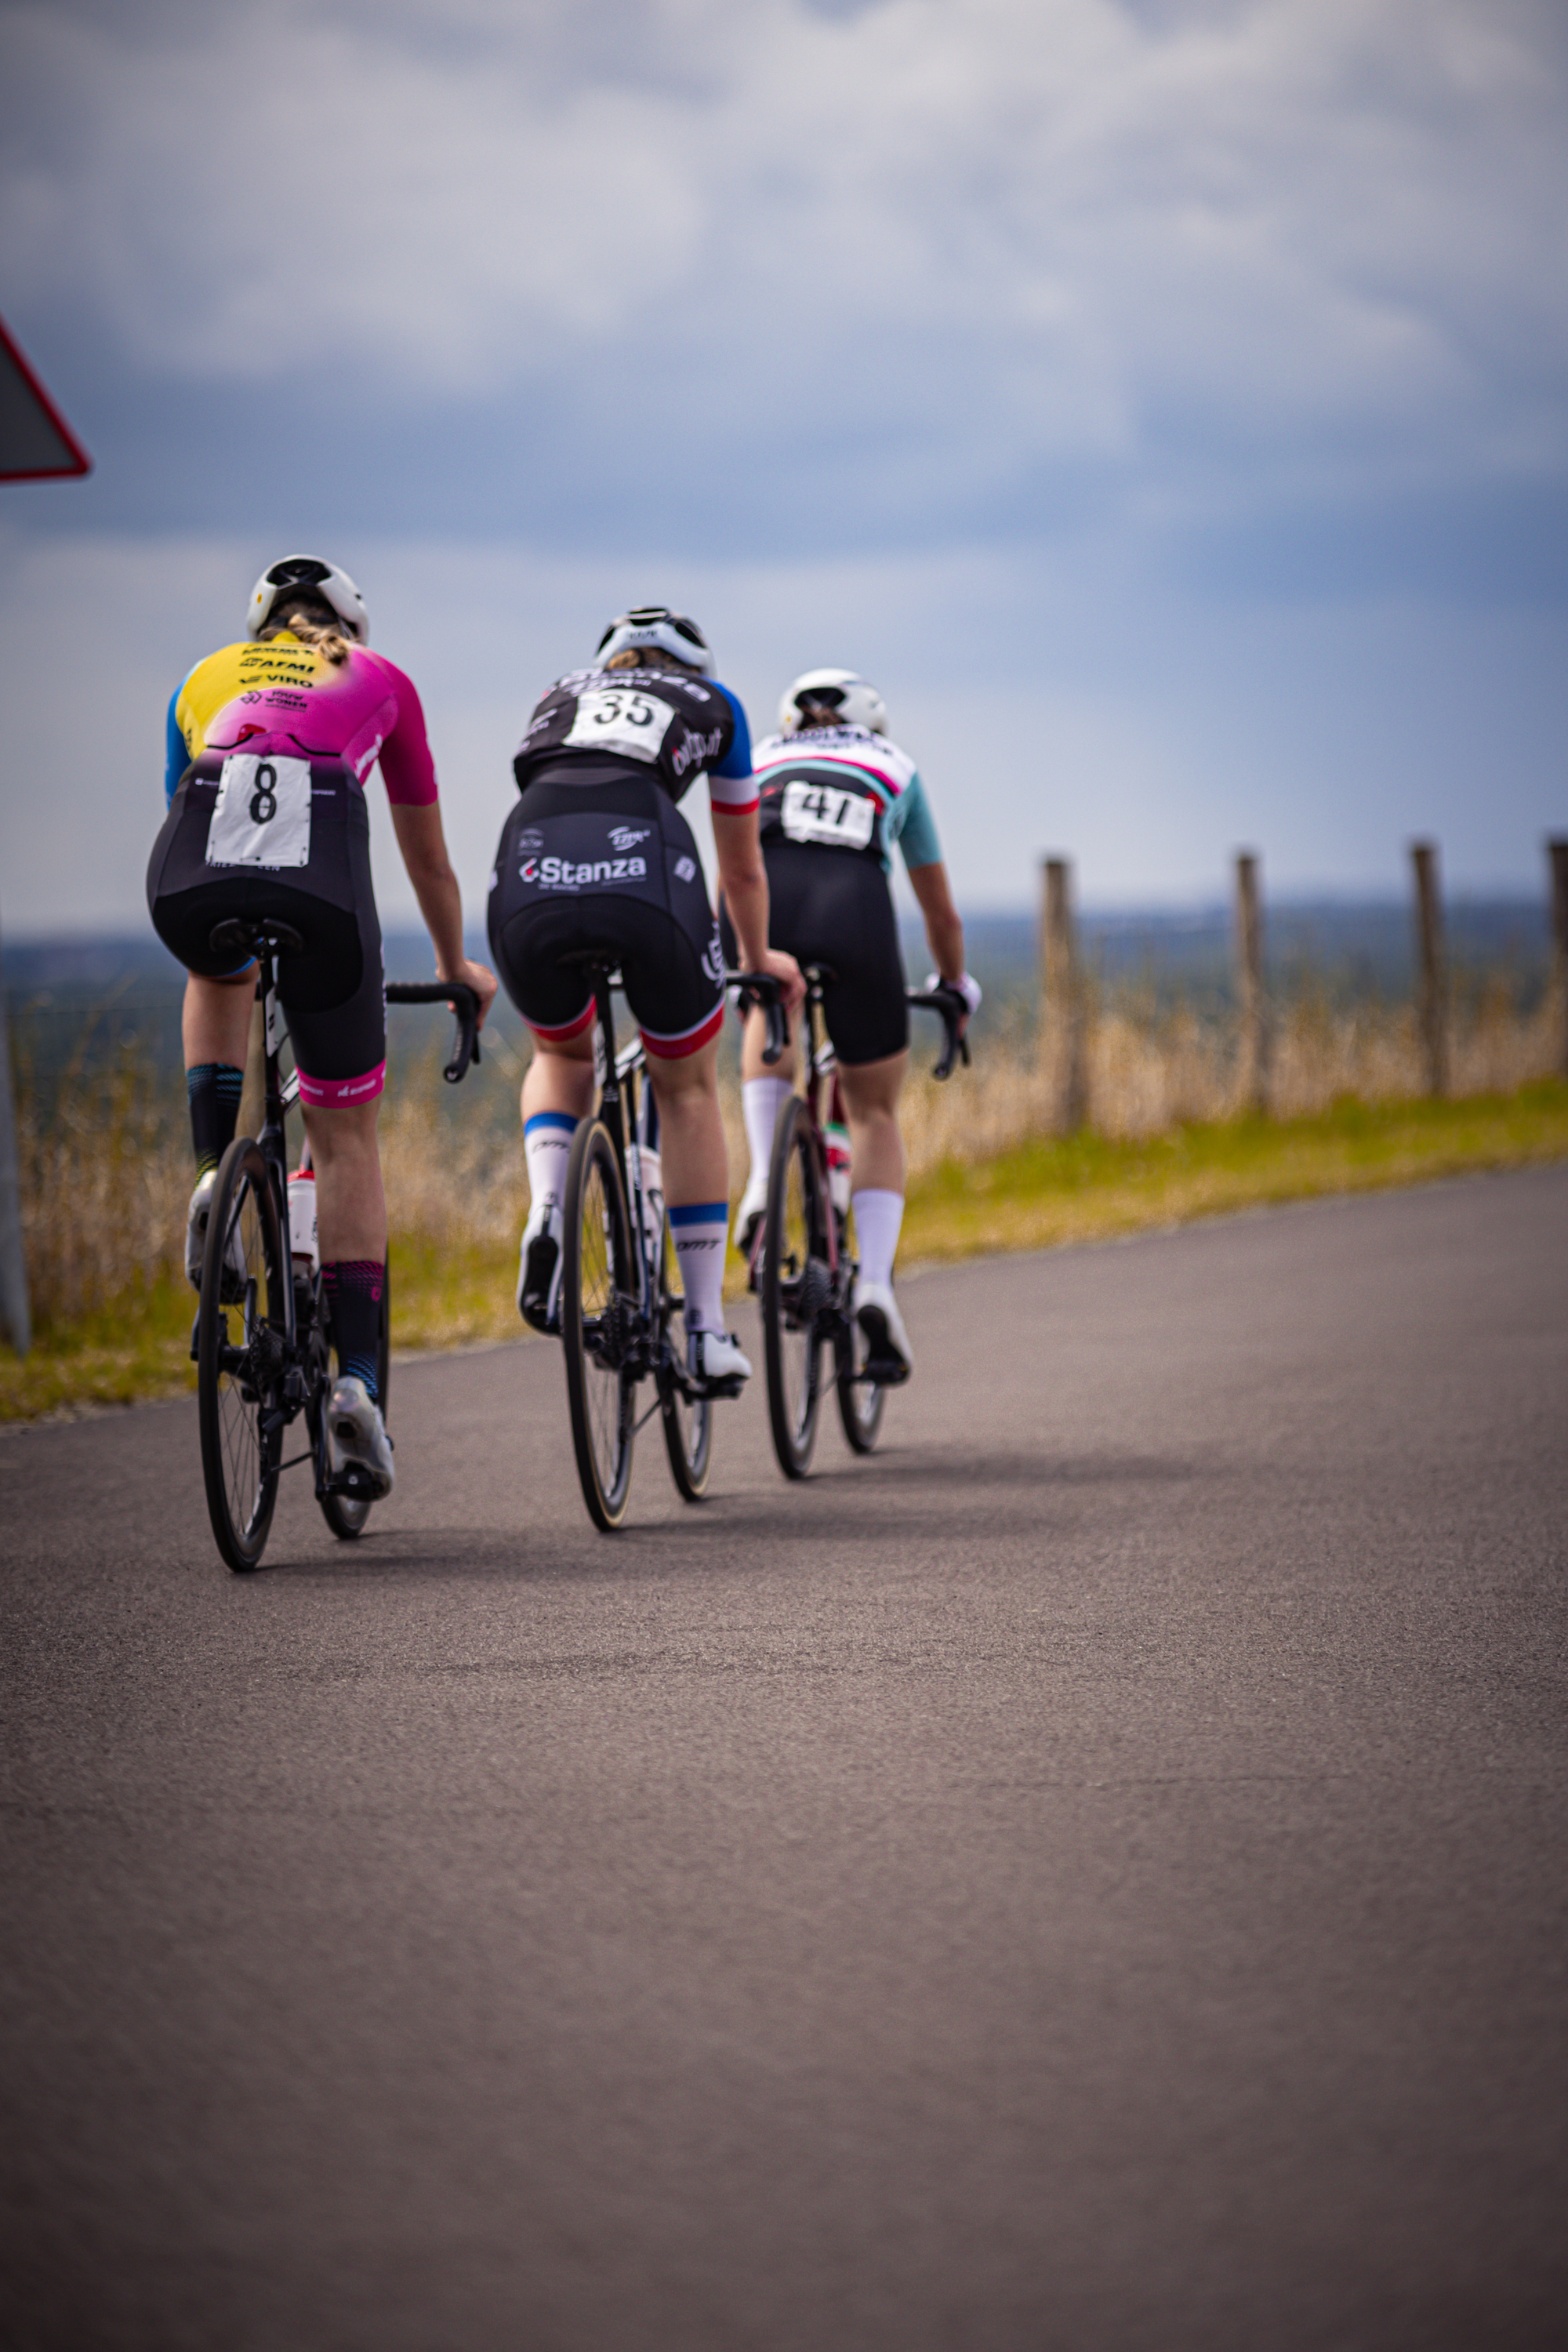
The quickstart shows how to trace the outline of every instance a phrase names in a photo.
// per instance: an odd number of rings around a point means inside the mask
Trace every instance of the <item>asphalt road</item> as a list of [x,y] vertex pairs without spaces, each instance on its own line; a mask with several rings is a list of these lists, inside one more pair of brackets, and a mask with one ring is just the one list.
[[1230,2352],[1559,2346],[1568,2339],[1568,1169],[1273,1214],[1114,1246],[931,1273],[904,1292],[920,1368],[868,1465],[826,1431],[816,1477],[790,1490],[770,1465],[760,1394],[725,1412],[712,1502],[683,1509],[649,1430],[624,1537],[596,1537],[575,1493],[559,1358],[545,1343],[401,1367],[395,1386],[400,1488],[357,1549],[334,1544],[302,1487],[283,1503],[265,1573],[231,1579],[209,1544],[190,1403],[0,1437],[5,1878],[0,1904],[0,2339],[6,2347],[574,2352],[794,2347]]

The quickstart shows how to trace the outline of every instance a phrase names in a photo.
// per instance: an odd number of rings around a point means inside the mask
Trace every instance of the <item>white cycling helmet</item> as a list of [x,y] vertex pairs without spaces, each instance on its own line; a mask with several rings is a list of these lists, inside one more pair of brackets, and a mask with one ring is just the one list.
[[322,600],[335,613],[349,635],[361,645],[368,643],[368,617],[363,598],[353,581],[340,568],[311,555],[294,555],[274,563],[262,574],[252,593],[247,621],[247,635],[253,638],[260,635],[279,599],[292,591],[306,591]]
[[837,668],[822,668],[804,674],[795,680],[783,697],[779,710],[779,730],[786,736],[796,731],[803,723],[803,706],[813,704],[833,709],[838,724],[859,727],[880,735],[887,732],[887,713],[881,698],[875,688],[856,673]]
[[713,659],[705,639],[694,622],[660,605],[631,609],[616,619],[605,628],[596,649],[595,662],[602,667],[619,652],[645,647],[658,649],[707,676],[713,672]]

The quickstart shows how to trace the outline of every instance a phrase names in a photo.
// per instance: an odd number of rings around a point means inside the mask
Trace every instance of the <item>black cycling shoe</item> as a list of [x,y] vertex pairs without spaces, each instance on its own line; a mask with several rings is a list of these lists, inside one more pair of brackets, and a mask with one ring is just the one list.
[[561,1251],[557,1239],[546,1228],[525,1239],[521,1251],[517,1301],[523,1320],[539,1332],[548,1335],[560,1333],[559,1279]]

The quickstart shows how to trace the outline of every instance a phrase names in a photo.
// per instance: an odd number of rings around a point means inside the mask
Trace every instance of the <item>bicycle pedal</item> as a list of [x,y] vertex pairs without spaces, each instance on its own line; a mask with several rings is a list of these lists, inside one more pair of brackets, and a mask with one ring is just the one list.
[[879,1387],[895,1387],[906,1383],[910,1376],[910,1367],[896,1360],[868,1360],[859,1376],[864,1381]]

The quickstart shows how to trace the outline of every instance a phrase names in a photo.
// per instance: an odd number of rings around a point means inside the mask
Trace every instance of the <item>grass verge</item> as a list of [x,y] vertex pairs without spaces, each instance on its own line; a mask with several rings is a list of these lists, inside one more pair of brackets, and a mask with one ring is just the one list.
[[[1032,1140],[982,1162],[946,1161],[910,1186],[900,1256],[905,1265],[1090,1241],[1288,1202],[1392,1187],[1568,1158],[1568,1083],[1548,1080],[1504,1096],[1371,1106],[1347,1101],[1324,1113],[1289,1121],[1241,1120],[1187,1125],[1154,1139],[1121,1142],[1091,1135]],[[187,1352],[194,1301],[183,1280],[169,1278],[92,1317],[42,1331],[25,1363],[0,1347],[0,1420],[26,1419],[179,1392],[195,1384]],[[524,1335],[514,1307],[515,1243],[397,1235],[393,1242],[394,1336],[399,1349],[432,1349]],[[740,1288],[739,1263],[731,1257],[731,1289]]]

